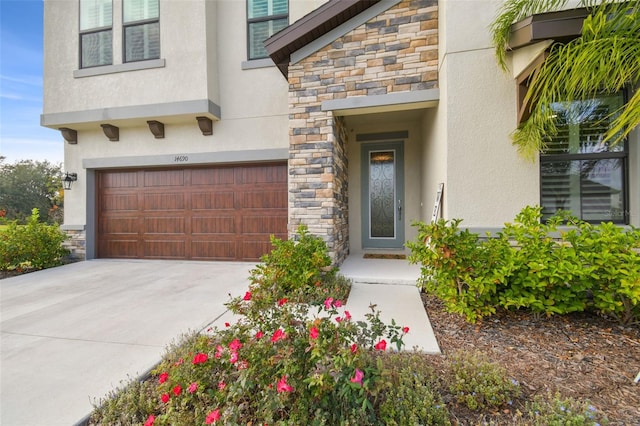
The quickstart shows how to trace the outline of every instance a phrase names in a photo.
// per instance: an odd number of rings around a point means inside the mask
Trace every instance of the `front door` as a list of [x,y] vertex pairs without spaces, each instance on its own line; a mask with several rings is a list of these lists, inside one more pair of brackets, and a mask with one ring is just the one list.
[[404,185],[403,162],[403,142],[384,142],[384,143],[362,144],[362,248],[384,248],[399,249],[404,247]]

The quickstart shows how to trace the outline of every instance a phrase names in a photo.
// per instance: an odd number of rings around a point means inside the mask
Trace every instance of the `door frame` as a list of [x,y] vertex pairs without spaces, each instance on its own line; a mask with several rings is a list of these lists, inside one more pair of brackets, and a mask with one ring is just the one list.
[[[361,198],[362,202],[361,207],[361,241],[363,249],[403,249],[405,242],[405,206],[404,163],[404,141],[393,140],[383,142],[367,143],[361,144]],[[370,153],[377,151],[395,151],[395,182],[394,189],[395,193],[394,202],[394,237],[370,237],[370,202],[369,179],[369,159]],[[398,203],[401,205],[401,211],[397,209]]]

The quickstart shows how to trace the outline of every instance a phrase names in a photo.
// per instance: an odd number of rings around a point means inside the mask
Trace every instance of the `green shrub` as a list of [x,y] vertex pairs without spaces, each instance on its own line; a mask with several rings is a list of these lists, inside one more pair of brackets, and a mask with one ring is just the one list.
[[513,223],[507,223],[495,238],[481,239],[475,234],[459,229],[460,219],[427,224],[415,223],[419,227],[417,240],[407,244],[411,251],[410,261],[423,265],[420,284],[428,292],[442,299],[449,311],[463,314],[470,323],[492,314],[500,307],[507,309],[529,309],[537,315],[565,314],[593,308],[626,324],[640,322],[640,230],[632,227],[627,229],[608,223],[594,225],[581,221],[565,212],[559,212],[545,223],[541,223],[541,207],[525,207],[516,217]]
[[436,375],[432,368],[425,361],[425,357],[415,353],[397,353],[390,355],[382,356],[382,374],[383,380],[380,392],[380,400],[378,411],[378,419],[385,425],[450,425],[448,410],[439,393]]
[[58,225],[49,225],[39,222],[39,216],[38,209],[33,209],[32,214],[26,225],[19,225],[14,221],[10,222],[7,227],[0,235],[0,269],[32,268],[37,270],[60,265],[64,256],[68,255],[68,251],[61,245],[67,237],[60,229]]
[[505,370],[497,364],[491,363],[485,358],[477,354],[458,352],[451,357],[450,369],[451,379],[449,385],[449,390],[455,397],[458,402],[463,404],[472,410],[480,410],[486,408],[498,408],[504,406],[520,395],[520,388],[518,382],[512,378],[508,378]]
[[600,415],[595,408],[586,401],[578,401],[572,398],[563,399],[559,394],[544,396],[536,395],[532,401],[526,403],[525,414],[529,421],[527,424],[534,426],[597,426],[609,424],[606,416]]

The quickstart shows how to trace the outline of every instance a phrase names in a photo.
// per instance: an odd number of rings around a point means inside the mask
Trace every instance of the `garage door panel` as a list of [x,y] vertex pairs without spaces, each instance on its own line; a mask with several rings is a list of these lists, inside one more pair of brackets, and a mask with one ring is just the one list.
[[135,218],[114,218],[107,220],[101,220],[99,224],[99,232],[102,234],[110,234],[114,235],[129,234],[137,234],[139,229],[139,221],[137,217]]
[[203,185],[207,186],[228,185],[234,184],[235,174],[234,168],[226,167],[227,168],[205,169],[194,169],[191,174],[191,184],[194,186],[199,186]]
[[152,217],[144,219],[144,232],[148,234],[178,234],[185,235],[185,217]]
[[196,192],[191,194],[191,206],[192,210],[213,210],[234,209],[235,195],[233,191],[218,191],[214,192],[209,192],[205,193],[201,192]]
[[138,210],[138,199],[137,194],[133,193],[131,194],[107,194],[102,198],[101,207],[102,211],[134,211]]
[[238,260],[237,248],[237,241],[221,240],[219,241],[193,241],[191,244],[191,252],[196,254],[191,257],[195,260]]
[[270,235],[274,234],[279,238],[287,238],[287,165],[283,164],[238,165],[215,167],[188,167],[179,169],[121,170],[98,171],[96,180],[98,217],[97,222],[98,257],[167,259],[230,260],[256,260],[271,249]]
[[185,182],[185,170],[159,170],[155,171],[144,171],[144,187],[154,187],[177,186],[184,186]]
[[236,234],[235,217],[233,216],[223,216],[201,217],[194,217],[192,219],[192,234],[196,235],[201,234]]
[[147,211],[152,211],[185,210],[185,198],[183,193],[165,194],[167,193],[153,193],[144,195],[144,209]]
[[144,254],[144,258],[174,259],[184,259],[186,254],[185,249],[185,240],[173,240],[163,239],[161,240],[145,240],[143,244]]

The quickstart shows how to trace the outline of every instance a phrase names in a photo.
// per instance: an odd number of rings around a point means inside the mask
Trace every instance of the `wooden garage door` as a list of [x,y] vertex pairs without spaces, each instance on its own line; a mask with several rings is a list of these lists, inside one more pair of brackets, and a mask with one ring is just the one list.
[[270,238],[271,233],[284,240],[287,236],[287,164],[260,164],[238,166],[198,168],[132,170],[110,170],[97,172],[98,234],[98,258],[113,258],[221,260],[255,260],[271,249]]

